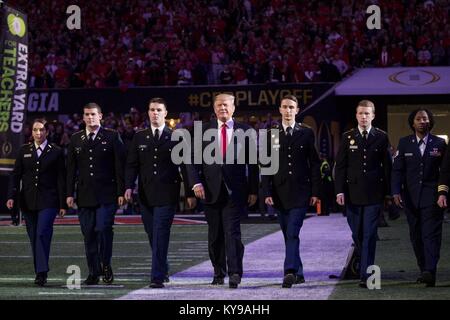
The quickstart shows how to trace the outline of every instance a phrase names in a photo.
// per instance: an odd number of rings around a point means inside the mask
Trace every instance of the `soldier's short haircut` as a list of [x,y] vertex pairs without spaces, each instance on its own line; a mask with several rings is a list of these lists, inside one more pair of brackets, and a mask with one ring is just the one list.
[[41,118],[37,118],[33,120],[32,127],[32,129],[35,123],[39,123],[43,124],[43,125],[47,132],[49,129],[49,125],[47,121],[45,119]]
[[102,113],[100,106],[97,103],[91,102],[89,103],[88,103],[84,106],[83,110],[86,109],[97,109],[98,111],[98,113]]
[[431,111],[425,108],[424,108],[421,107],[414,110],[409,114],[408,118],[408,122],[410,127],[413,132],[415,132],[415,130],[413,126],[414,122],[414,119],[418,112],[423,111],[427,113],[429,120],[429,130],[431,131],[434,126],[434,117]]
[[373,102],[369,100],[362,100],[358,103],[357,108],[360,107],[368,107],[372,108],[373,113],[375,114],[375,106]]
[[289,95],[291,94],[287,95],[286,95],[282,97],[281,101],[287,99],[295,102],[298,107],[298,100],[296,96],[294,95]]
[[160,97],[155,97],[151,99],[150,98],[149,105],[150,108],[150,104],[153,103],[163,104],[167,111],[167,104],[165,100],[166,99],[164,99]]

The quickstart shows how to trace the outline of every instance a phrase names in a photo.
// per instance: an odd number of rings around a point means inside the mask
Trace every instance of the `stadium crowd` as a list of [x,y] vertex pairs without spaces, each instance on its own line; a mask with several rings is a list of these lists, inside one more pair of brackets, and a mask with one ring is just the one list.
[[[134,135],[138,130],[150,127],[148,113],[146,112],[141,112],[132,106],[127,113],[117,113],[111,112],[104,114],[102,122],[103,127],[117,130],[120,134],[122,139],[127,147],[132,140]],[[82,115],[76,113],[67,117],[65,121],[52,120],[48,119],[49,123],[49,133],[48,138],[49,142],[56,144],[64,149],[66,149],[70,141],[70,136],[74,133],[85,128]],[[194,121],[206,121],[214,117],[214,113],[210,115],[210,118],[206,119],[196,112],[183,112],[178,115],[178,119],[174,119],[167,122],[167,125],[173,129],[184,128],[189,130],[193,129]],[[264,116],[253,116],[243,115],[240,120],[250,125],[257,130],[260,129],[271,128],[274,124],[278,123],[277,117],[274,118],[270,112]],[[32,119],[26,121],[24,128],[24,141],[32,141],[31,130]]]
[[[30,88],[66,88],[79,87],[92,88],[173,85],[236,84],[280,82],[337,81],[356,68],[367,67],[450,65],[450,0],[428,0],[398,1],[376,0],[367,1],[349,0],[326,1],[286,0],[188,0],[162,1],[140,0],[118,1],[76,1],[81,10],[81,30],[69,30],[66,26],[66,10],[72,1],[44,0],[40,1],[12,0],[12,4],[17,6],[27,13],[29,21],[30,43]],[[372,4],[380,5],[383,24],[381,30],[368,30],[366,26],[366,8]]]

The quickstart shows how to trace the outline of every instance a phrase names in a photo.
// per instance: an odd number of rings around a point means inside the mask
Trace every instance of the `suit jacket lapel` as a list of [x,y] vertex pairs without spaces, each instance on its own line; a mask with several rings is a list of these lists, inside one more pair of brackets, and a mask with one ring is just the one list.
[[[428,157],[430,153],[430,149],[432,149],[434,142],[434,140],[431,134],[430,135],[429,133],[428,138],[423,155],[422,157]],[[419,152],[420,154],[420,150],[419,148]]]
[[415,135],[411,135],[411,143],[413,144],[415,153],[415,156],[422,157],[418,143],[418,142]]
[[30,146],[30,151],[32,155],[32,159],[35,161],[39,160],[38,159],[37,154],[37,150],[33,141]]
[[[37,159],[42,159],[43,157],[47,155],[47,153],[51,152],[52,148],[52,147],[48,141],[47,144],[43,151],[42,150],[41,156]],[[37,151],[36,154],[37,156]]]
[[92,144],[93,148],[95,146],[103,140],[104,136],[104,130],[105,129],[101,128],[100,129]]
[[376,139],[377,135],[377,133],[375,129],[375,128],[372,127],[370,131],[367,136],[367,141],[366,145],[368,146],[372,144]]
[[299,138],[304,133],[302,128],[299,123],[295,123],[294,128],[292,134],[292,136],[290,140],[291,144],[295,139],[294,138],[295,136],[298,140],[298,136]]
[[365,144],[365,142],[364,142],[361,134],[360,133],[358,128],[357,127],[354,131],[354,138],[357,144],[357,145],[362,146],[366,145]]
[[166,126],[165,126],[159,138],[155,143],[158,146],[166,142],[171,139],[170,138],[171,130]]

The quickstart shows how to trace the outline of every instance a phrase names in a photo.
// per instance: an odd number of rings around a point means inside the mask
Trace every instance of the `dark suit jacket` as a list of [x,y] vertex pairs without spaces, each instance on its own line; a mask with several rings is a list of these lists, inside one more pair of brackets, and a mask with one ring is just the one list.
[[99,205],[116,203],[118,196],[123,196],[124,192],[124,167],[125,155],[123,143],[117,131],[109,129],[100,128],[95,140],[90,147],[88,143],[88,138],[85,130],[80,131],[72,135],[68,149],[67,162],[67,195],[73,197],[77,192],[77,203],[79,207],[94,207]]
[[[62,149],[56,145],[48,143],[46,147],[38,159],[34,143],[30,143],[22,146],[19,151],[12,174],[10,178],[8,197],[10,199],[19,200],[19,205],[23,211],[36,211],[48,208],[66,208],[66,187],[65,182],[66,176],[64,155]],[[22,187],[19,192],[20,182],[22,180]]]
[[[272,141],[272,146],[267,149],[272,151],[268,154],[278,153],[279,161],[279,171],[274,175],[262,175],[262,184],[265,197],[272,197],[274,201],[274,207],[280,209],[290,209],[298,207],[308,207],[311,196],[319,196],[320,186],[320,163],[314,141],[315,140],[313,131],[309,128],[302,124],[296,123],[291,137],[287,137],[281,125],[269,131],[270,136],[267,141]],[[279,144],[272,136],[272,131],[279,131]]]
[[[231,192],[231,198],[234,203],[239,206],[246,206],[249,193],[250,194],[258,195],[258,163],[250,164],[250,148],[256,149],[256,140],[246,138],[244,142],[239,142],[233,139],[227,147],[227,154],[232,148],[234,151],[234,158],[235,160],[233,164],[205,164],[204,160],[201,164],[195,165],[194,163],[187,166],[190,189],[197,183],[202,183],[205,189],[206,197],[205,204],[213,204],[217,202],[220,194],[222,183],[224,182]],[[212,141],[202,141],[202,153],[208,145],[210,149],[213,143],[217,145],[217,150],[219,150],[217,132],[217,121],[213,121],[203,126],[203,133],[208,129],[214,129],[216,133]],[[252,127],[234,121],[234,131],[241,129],[241,132],[245,132]],[[244,164],[236,161],[242,156]],[[192,159],[194,159],[194,153],[192,153]]]
[[394,160],[392,175],[392,194],[404,194],[405,204],[416,208],[423,208],[431,206],[435,204],[437,200],[438,182],[441,163],[445,153],[446,147],[445,140],[436,136],[429,134],[424,155],[421,155],[416,136],[412,135],[404,137],[399,140],[398,150]]
[[127,162],[125,173],[125,189],[134,189],[136,178],[139,178],[138,190],[140,200],[144,205],[151,206],[158,206],[173,205],[178,203],[180,194],[180,183],[182,180],[180,173],[182,173],[186,191],[186,196],[195,196],[187,183],[187,176],[184,164],[179,166],[174,164],[171,159],[171,154],[172,150],[179,141],[171,141],[172,131],[166,125],[159,139],[155,144],[151,128],[139,131],[135,134],[128,150]]
[[362,136],[357,128],[352,129],[343,134],[336,158],[335,171],[335,182],[336,194],[345,193],[346,198],[345,202],[355,205],[370,205],[382,203],[385,197],[390,195],[390,179],[392,164],[389,139],[386,133],[378,128],[372,127],[368,135],[367,142],[364,142]]

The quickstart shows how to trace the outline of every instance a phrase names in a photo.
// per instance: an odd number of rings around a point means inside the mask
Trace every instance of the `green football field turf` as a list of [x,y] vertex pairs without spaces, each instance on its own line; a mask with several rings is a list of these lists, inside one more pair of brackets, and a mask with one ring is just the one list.
[[395,299],[416,300],[441,299],[450,300],[450,224],[448,221],[443,224],[443,234],[441,252],[441,257],[438,265],[438,269],[436,287],[432,288],[425,288],[423,284],[417,284],[415,282],[419,274],[412,246],[409,240],[409,231],[405,216],[402,212],[400,219],[393,221],[388,221],[389,227],[378,229],[380,241],[377,242],[377,247],[375,264],[379,266],[381,271],[381,290],[366,290],[362,289],[357,286],[358,281],[352,280],[340,281],[333,292],[329,299],[381,299],[388,300]]
[[[84,254],[84,246],[79,226],[55,226],[50,259],[50,272],[47,286],[43,288],[36,287],[33,282],[34,278],[33,265],[30,247],[26,233],[25,227],[0,227],[0,300],[5,299],[113,299],[126,294],[130,291],[148,286],[150,279],[151,253],[147,236],[142,225],[116,225],[115,228],[112,266],[115,274],[114,284],[100,288],[84,288],[80,290],[70,290],[66,288],[66,282],[70,274],[66,273],[68,265],[78,265],[81,269],[81,280],[85,279],[87,275],[86,260]],[[208,260],[207,239],[207,225],[174,225],[172,229],[169,254],[170,274],[175,273],[204,261]],[[243,243],[248,243],[280,229],[277,224],[242,224]]]
[[[87,277],[83,243],[79,226],[74,226],[56,226],[51,250],[49,281],[47,287],[39,288],[33,284],[34,277],[31,254],[25,227],[0,227],[0,299],[114,299],[140,288],[148,286],[150,279],[151,254],[147,238],[142,225],[115,225],[113,260],[115,280],[113,285],[75,290],[66,289],[66,280],[69,275],[66,271],[69,265],[77,265],[81,267],[81,279]],[[380,240],[377,244],[376,264],[381,267],[381,290],[367,290],[359,288],[356,280],[339,281],[329,299],[341,300],[356,299],[403,299],[407,300],[450,299],[450,223],[444,223],[441,256],[438,270],[437,287],[424,289],[424,285],[414,283],[418,275],[414,256],[409,240],[408,229],[404,215],[398,221],[388,221],[390,227],[379,229]],[[170,274],[175,273],[208,260],[207,245],[207,225],[173,225],[169,252]],[[242,224],[243,241],[247,244],[271,233],[279,230],[278,224]]]

